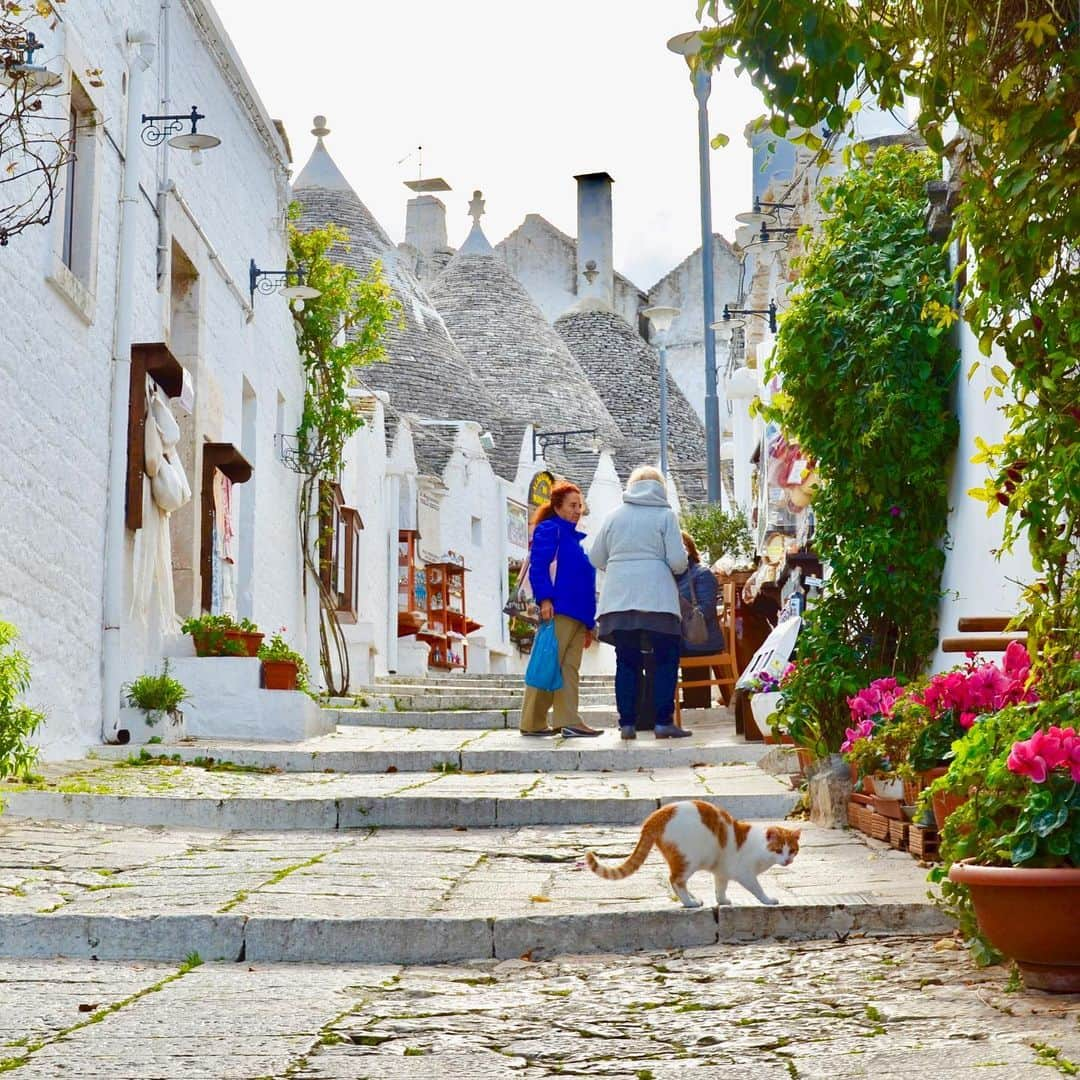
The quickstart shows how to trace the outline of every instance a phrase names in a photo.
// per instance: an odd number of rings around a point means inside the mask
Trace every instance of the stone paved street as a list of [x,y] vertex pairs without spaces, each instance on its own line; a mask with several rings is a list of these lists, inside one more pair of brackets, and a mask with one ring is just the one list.
[[976,969],[950,938],[851,939],[787,946],[770,943],[624,956],[567,957],[547,962],[484,960],[454,967],[310,966],[208,963],[183,972],[177,965],[40,961],[0,962],[0,1066],[22,1080],[166,1080],[249,1080],[291,1077],[326,1080],[583,1076],[639,1080],[842,1080],[859,1077],[1036,1080],[1075,1074],[1080,1055],[1080,1000],[1017,990],[1006,968]]

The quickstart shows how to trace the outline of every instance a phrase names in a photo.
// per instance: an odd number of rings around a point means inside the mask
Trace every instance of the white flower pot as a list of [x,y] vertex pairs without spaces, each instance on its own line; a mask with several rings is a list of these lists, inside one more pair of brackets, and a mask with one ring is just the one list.
[[904,799],[904,785],[901,778],[883,778],[875,776],[873,780],[874,793],[884,799]]
[[769,729],[769,719],[777,710],[782,701],[783,695],[779,692],[770,692],[750,695],[750,704],[753,717],[757,726],[762,733],[767,734]]
[[[134,707],[121,707],[116,741],[128,743],[132,745],[143,745],[155,738],[166,744],[177,742],[185,736],[185,725],[183,712],[179,709],[156,716]],[[120,732],[128,732],[128,737],[125,741]]]

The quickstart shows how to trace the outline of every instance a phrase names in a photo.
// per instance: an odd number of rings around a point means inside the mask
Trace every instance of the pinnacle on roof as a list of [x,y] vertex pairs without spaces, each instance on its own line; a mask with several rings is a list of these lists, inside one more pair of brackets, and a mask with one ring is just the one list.
[[459,254],[493,254],[493,249],[485,235],[480,224],[480,219],[485,211],[485,203],[480,190],[475,190],[469,206],[469,214],[473,219],[473,225],[466,239],[459,250]]
[[319,115],[314,118],[311,133],[317,137],[316,145],[306,165],[292,185],[294,190],[314,187],[352,192],[352,188],[327,150],[323,138],[331,132],[326,125],[326,116]]

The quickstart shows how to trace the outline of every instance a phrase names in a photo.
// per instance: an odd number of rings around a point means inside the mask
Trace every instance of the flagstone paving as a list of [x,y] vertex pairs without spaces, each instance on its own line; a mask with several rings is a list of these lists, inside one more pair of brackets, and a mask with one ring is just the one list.
[[65,961],[0,961],[0,1066],[22,1080],[173,1080],[180,1075],[191,1080],[409,1080],[586,1076],[628,1080],[847,1080],[859,1077],[941,1080],[1037,1080],[1075,1074],[1080,1057],[1080,998],[1062,998],[1017,989],[1006,968],[975,969],[951,939],[922,938],[713,947],[633,956],[564,957],[553,961],[491,960],[441,967],[204,964],[186,970],[172,964]]
[[[771,936],[806,938],[827,928],[842,934],[860,928],[885,933],[914,928],[946,931],[951,925],[928,902],[924,871],[902,854],[863,842],[856,834],[806,827],[800,857],[792,867],[770,871],[763,884],[781,905],[768,908],[733,886],[733,909],[685,911],[671,899],[663,860],[654,853],[639,873],[621,882],[606,882],[586,869],[582,854],[591,847],[605,859],[623,859],[635,845],[638,830],[597,826],[524,829],[249,833],[18,822],[0,818],[0,955],[84,955],[180,959],[196,947],[208,959],[247,957],[333,961],[337,957],[381,960],[438,959],[566,951],[625,950]],[[711,906],[711,880],[703,874],[691,886]]]
[[[297,743],[207,739],[187,740],[175,745],[144,747],[142,754],[178,756],[186,761],[208,757],[240,764],[292,772],[409,772],[456,768],[467,772],[500,771],[508,772],[633,770],[639,767],[664,768],[697,764],[758,763],[771,748],[762,743],[748,743],[734,733],[725,711],[723,717],[696,724],[690,739],[658,740],[647,733],[632,741],[622,741],[613,725],[591,740],[558,737],[526,738],[515,730],[444,728],[432,730],[411,727],[405,730],[371,726],[340,726],[336,731]],[[131,746],[104,746],[94,753],[105,760],[125,760],[133,755]],[[792,753],[791,769],[798,770]]]
[[582,823],[636,824],[663,802],[689,798],[721,799],[736,817],[784,817],[799,800],[788,784],[752,765],[738,763],[616,771],[496,772],[470,773],[454,769],[422,773],[345,774],[328,772],[275,774],[185,766],[89,760],[45,765],[38,786],[0,784],[0,795],[10,816],[42,819],[221,828],[293,829],[377,826],[434,827]]

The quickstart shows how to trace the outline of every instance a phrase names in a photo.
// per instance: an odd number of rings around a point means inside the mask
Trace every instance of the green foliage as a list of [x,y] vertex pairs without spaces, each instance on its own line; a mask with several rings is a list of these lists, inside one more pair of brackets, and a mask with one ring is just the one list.
[[292,648],[279,631],[270,637],[269,641],[264,641],[260,646],[258,652],[258,659],[265,661],[291,661],[297,665],[297,689],[303,692],[309,692],[310,673],[304,656]]
[[246,650],[242,641],[227,636],[228,632],[242,629],[248,632],[257,632],[256,625],[245,618],[239,625],[230,613],[221,614],[204,614],[186,619],[181,626],[181,633],[190,635],[202,642],[201,651],[208,656],[246,656]]
[[[985,865],[1011,866],[1009,838],[1016,827],[1030,789],[1030,781],[1011,772],[1005,764],[1014,742],[1028,738],[1036,727],[1062,719],[1062,706],[1057,702],[1015,706],[981,717],[953,746],[954,756],[947,774],[934,782],[921,796],[921,806],[929,807],[935,795],[950,795],[967,800],[947,818],[942,833],[940,851],[942,862],[930,872],[930,880],[940,883],[942,904],[959,922],[961,930],[971,943],[977,962],[993,962],[997,955],[979,934],[967,887],[948,881],[948,870],[952,863],[966,858]],[[1071,706],[1074,711],[1080,700],[1072,700]]]
[[175,711],[189,696],[185,687],[176,679],[170,675],[170,661],[166,658],[160,673],[143,675],[124,686],[121,691],[126,697],[129,705],[143,710],[146,714],[146,723],[152,727],[166,714]]
[[[401,316],[401,307],[383,276],[381,265],[376,261],[366,277],[334,258],[347,248],[345,231],[334,224],[304,232],[295,226],[301,210],[296,203],[290,209],[290,267],[303,265],[307,283],[321,292],[293,315],[305,378],[304,408],[297,431],[298,451],[305,473],[298,504],[298,528],[306,566],[305,591],[310,580],[318,584],[322,616],[320,662],[327,689],[332,693],[344,693],[348,685],[347,653],[336,618],[336,599],[324,582],[318,548],[326,535],[312,536],[316,521],[324,531],[332,527],[333,482],[340,476],[346,442],[364,423],[349,398],[356,368],[385,359],[384,337]],[[335,670],[330,651],[331,638],[336,643],[341,672]]]
[[[1080,644],[1080,585],[1077,581],[1077,546],[1080,541],[1080,310],[1080,199],[1076,199],[1075,178],[1080,172],[1080,25],[1073,6],[1042,0],[985,3],[980,0],[864,0],[860,3],[802,0],[763,4],[755,0],[699,0],[699,8],[719,24],[706,32],[701,63],[715,64],[723,54],[734,56],[764,94],[771,130],[783,136],[791,123],[806,129],[823,122],[838,131],[850,123],[862,95],[889,109],[911,96],[919,102],[917,126],[933,153],[948,161],[960,195],[952,235],[973,258],[959,270],[965,317],[986,358],[1000,348],[1009,366],[988,362],[992,380],[986,395],[999,401],[1010,427],[1001,442],[979,445],[975,461],[987,464],[987,480],[971,493],[986,502],[989,514],[1005,507],[1003,550],[1024,535],[1042,581],[1027,594],[1029,641],[1045,697],[1059,693],[1059,678]],[[940,307],[929,309],[947,326],[951,313]],[[816,137],[809,131],[800,140],[814,150]],[[849,159],[866,151],[855,145]],[[947,144],[945,132],[959,130]]]
[[690,507],[682,516],[682,528],[692,536],[699,549],[704,562],[712,564],[726,555],[731,556],[737,565],[752,564],[755,551],[755,543],[744,511],[737,507],[730,512],[723,511],[719,503]]
[[811,661],[800,666],[785,689],[785,712],[817,718],[830,750],[839,749],[848,719],[846,699],[875,678],[888,675],[910,678],[919,673],[936,644],[936,620],[944,555],[940,545],[948,512],[946,462],[956,437],[956,422],[949,408],[949,388],[955,375],[956,353],[941,326],[922,317],[927,304],[949,302],[948,270],[943,252],[929,241],[923,226],[926,181],[935,175],[929,156],[898,147],[884,147],[865,166],[824,184],[820,198],[827,216],[820,236],[808,237],[797,290],[782,322],[770,373],[783,376],[783,391],[763,411],[815,461],[822,482],[815,495],[816,548],[833,569],[819,602],[808,611],[800,639],[800,654]]
[[44,714],[34,710],[19,700],[30,687],[30,667],[25,655],[15,647],[18,635],[13,625],[0,620],[0,777],[22,778],[30,775],[38,755],[38,749],[30,745],[28,741],[45,719]]

